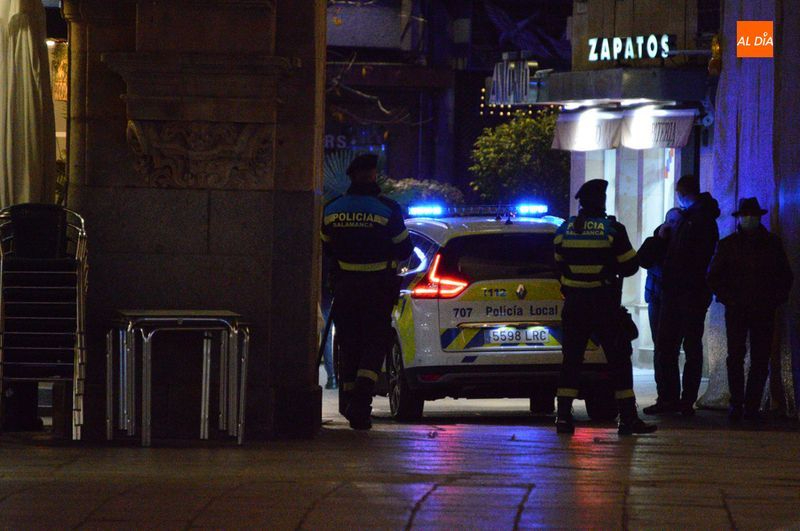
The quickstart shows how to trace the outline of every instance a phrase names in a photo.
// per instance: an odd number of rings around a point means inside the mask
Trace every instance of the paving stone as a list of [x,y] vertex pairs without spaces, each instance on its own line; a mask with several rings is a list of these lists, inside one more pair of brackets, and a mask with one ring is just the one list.
[[634,505],[626,507],[627,527],[633,528],[688,529],[723,529],[730,528],[734,525],[727,512],[724,508],[689,506]]
[[92,519],[97,520],[126,521],[170,521],[174,520],[187,521],[200,512],[205,505],[209,503],[209,498],[187,495],[179,490],[177,490],[169,494],[163,492],[156,496],[147,495],[143,496],[131,495],[118,496],[106,502],[92,514]]
[[460,529],[483,530],[513,529],[516,516],[515,512],[506,512],[500,513],[488,511],[478,514],[470,514],[454,512],[447,512],[439,513],[430,511],[418,514],[413,522],[413,528],[425,530],[432,529]]
[[650,505],[655,504],[664,505],[724,507],[724,503],[721,489],[712,484],[698,485],[692,485],[685,482],[681,484],[642,485],[634,485],[630,487],[627,499],[628,503]]
[[[46,445],[39,439],[0,435],[0,529],[80,528],[91,529],[225,528],[292,529],[405,529],[412,517],[415,529],[497,529],[557,527],[580,528],[791,528],[800,526],[800,461],[796,457],[797,427],[770,429],[760,432],[721,429],[725,413],[703,412],[691,425],[680,420],[663,422],[663,428],[653,436],[621,438],[607,425],[582,424],[573,438],[556,436],[551,425],[533,425],[525,412],[467,413],[459,417],[444,413],[418,424],[400,424],[377,418],[373,432],[355,434],[335,411],[335,393],[326,394],[324,415],[329,421],[315,440],[251,443],[240,449],[227,444],[144,449],[133,446]],[[386,410],[385,399],[376,399],[376,411]]]
[[162,520],[155,522],[127,521],[96,521],[90,520],[76,528],[82,531],[99,531],[112,529],[115,531],[172,531],[185,530],[189,523],[185,521],[174,521]]
[[741,529],[800,529],[800,514],[798,514],[798,504],[793,505],[783,502],[773,503],[766,501],[759,503],[738,504],[730,502],[729,506],[732,518],[736,528]]
[[348,514],[319,512],[305,519],[301,526],[302,529],[312,530],[329,529],[404,529],[408,523],[409,513],[399,512],[370,512],[365,513],[361,512],[352,512]]
[[0,515],[0,530],[15,530],[60,530],[72,528],[79,524],[81,520],[58,517],[50,515],[43,515],[39,517],[25,518],[17,517],[6,515]]
[[582,500],[570,506],[526,506],[520,517],[519,524],[521,528],[587,528],[610,529],[622,527],[623,519],[623,505],[613,505],[594,504],[590,501],[584,503]]

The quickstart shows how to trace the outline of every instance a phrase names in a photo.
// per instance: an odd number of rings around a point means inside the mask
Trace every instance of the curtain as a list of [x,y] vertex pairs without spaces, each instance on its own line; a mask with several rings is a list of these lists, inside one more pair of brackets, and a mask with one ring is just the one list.
[[46,39],[45,10],[40,0],[0,0],[0,150],[0,206],[4,207],[15,203],[34,202],[53,202],[56,176],[55,129],[50,78],[50,69]]

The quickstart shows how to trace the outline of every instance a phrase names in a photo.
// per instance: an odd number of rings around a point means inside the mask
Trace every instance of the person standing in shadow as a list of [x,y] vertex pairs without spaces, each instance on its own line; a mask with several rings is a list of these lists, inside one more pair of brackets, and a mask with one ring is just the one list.
[[[718,301],[725,306],[726,333],[728,350],[727,365],[730,399],[729,419],[733,422],[744,420],[760,421],[760,407],[768,372],[774,332],[775,314],[778,307],[787,301],[793,280],[793,275],[780,238],[766,229],[761,223],[761,217],[768,212],[760,206],[757,198],[740,199],[739,208],[733,214],[737,219],[737,228],[734,233],[721,240],[708,272],[708,282]],[[748,335],[750,342],[750,367],[745,387],[744,369]]]
[[664,222],[656,228],[653,235],[645,240],[637,253],[640,259],[640,264],[647,272],[644,297],[648,307],[648,317],[654,349],[653,356],[654,375],[657,386],[661,380],[660,361],[657,346],[658,326],[661,310],[663,292],[663,263],[671,234],[677,229],[681,220],[681,210],[676,207],[667,211]]
[[[687,417],[695,415],[694,404],[697,399],[702,376],[703,356],[702,340],[704,332],[706,314],[712,298],[706,279],[707,270],[719,238],[716,220],[720,214],[718,203],[708,192],[700,193],[699,180],[695,176],[685,175],[676,184],[676,199],[682,210],[681,220],[675,230],[671,231],[663,261],[662,297],[656,345],[659,361],[658,397],[656,403],[643,409],[645,414],[652,415],[679,413]],[[678,365],[682,345],[685,356],[685,362],[682,375]]]

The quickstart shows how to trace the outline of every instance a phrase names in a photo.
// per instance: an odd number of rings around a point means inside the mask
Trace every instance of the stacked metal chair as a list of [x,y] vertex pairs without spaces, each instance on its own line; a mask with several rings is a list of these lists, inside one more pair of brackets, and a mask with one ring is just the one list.
[[19,204],[0,210],[0,427],[4,417],[4,399],[9,388],[46,382],[71,384],[72,410],[72,440],[81,439],[86,352],[84,332],[87,265],[86,260],[86,238],[84,222],[80,215],[57,205],[43,204]]

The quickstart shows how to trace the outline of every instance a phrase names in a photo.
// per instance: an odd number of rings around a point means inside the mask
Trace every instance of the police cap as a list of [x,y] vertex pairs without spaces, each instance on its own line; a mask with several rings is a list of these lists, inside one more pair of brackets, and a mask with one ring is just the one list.
[[361,154],[354,158],[346,170],[347,175],[352,178],[355,175],[362,172],[377,169],[378,156],[373,154]]
[[607,181],[600,179],[591,179],[593,180],[586,181],[580,188],[574,197],[582,202],[597,202],[601,200],[604,202],[608,185]]

